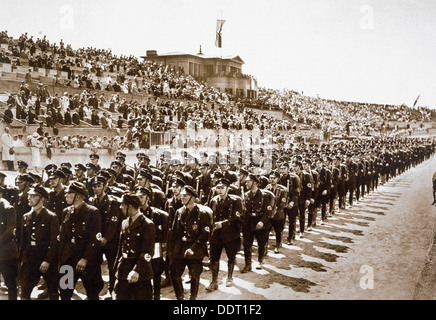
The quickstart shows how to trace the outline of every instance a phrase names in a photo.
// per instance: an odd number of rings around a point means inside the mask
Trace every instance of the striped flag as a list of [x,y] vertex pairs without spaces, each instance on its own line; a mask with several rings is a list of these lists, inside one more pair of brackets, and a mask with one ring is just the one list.
[[217,24],[216,37],[215,46],[222,48],[222,35],[221,35],[223,24],[224,24],[226,20],[218,19],[217,20]]

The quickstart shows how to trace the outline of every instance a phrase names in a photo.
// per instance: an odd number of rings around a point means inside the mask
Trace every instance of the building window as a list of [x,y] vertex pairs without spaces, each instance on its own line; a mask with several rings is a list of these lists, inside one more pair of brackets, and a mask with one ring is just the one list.
[[206,75],[212,75],[214,74],[213,69],[213,65],[205,65],[205,71]]
[[189,75],[194,75],[194,64],[191,62],[189,62]]

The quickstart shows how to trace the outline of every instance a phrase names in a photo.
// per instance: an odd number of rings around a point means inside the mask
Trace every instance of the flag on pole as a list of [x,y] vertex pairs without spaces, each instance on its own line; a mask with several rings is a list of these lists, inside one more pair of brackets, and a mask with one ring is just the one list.
[[218,19],[217,20],[217,24],[216,37],[215,46],[222,48],[222,35],[221,35],[223,24],[224,24],[226,20]]
[[413,109],[417,103],[419,98],[420,98],[420,96],[419,94],[415,101],[413,105]]

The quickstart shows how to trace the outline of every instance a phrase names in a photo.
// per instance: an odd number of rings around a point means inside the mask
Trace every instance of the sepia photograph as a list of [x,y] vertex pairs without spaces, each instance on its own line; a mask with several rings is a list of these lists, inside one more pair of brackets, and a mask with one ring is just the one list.
[[[169,316],[208,317],[269,315],[268,303],[294,301],[328,301],[436,300],[435,244],[436,190],[436,2],[432,0],[158,0],[1,0],[0,19],[0,300],[162,300],[149,305]],[[196,305],[181,300],[198,300]],[[165,309],[159,303],[170,303]]]

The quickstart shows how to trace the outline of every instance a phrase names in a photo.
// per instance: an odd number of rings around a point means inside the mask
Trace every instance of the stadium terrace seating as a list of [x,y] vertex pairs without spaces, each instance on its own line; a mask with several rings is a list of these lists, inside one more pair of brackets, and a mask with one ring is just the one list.
[[[177,116],[176,127],[183,127],[193,122],[212,128],[229,127],[240,127],[240,123],[257,126],[296,130],[297,125],[311,129],[330,130],[331,134],[349,131],[368,134],[370,128],[381,127],[384,122],[395,121],[402,123],[430,121],[435,114],[427,109],[412,110],[404,106],[394,106],[338,101],[309,97],[291,90],[278,90],[259,88],[257,100],[239,99],[210,87],[186,75],[175,67],[161,65],[148,61],[139,62],[134,56],[115,56],[110,51],[93,48],[81,48],[74,50],[68,45],[51,44],[47,39],[35,39],[34,55],[30,54],[31,44],[26,34],[14,40],[4,32],[0,32],[0,52],[10,59],[11,63],[0,63],[0,82],[7,93],[19,93],[29,71],[31,68],[29,87],[33,96],[39,84],[48,86],[51,98],[57,93],[60,98],[66,91],[70,96],[81,95],[86,90],[87,94],[96,93],[104,96],[106,102],[97,108],[100,117],[106,111],[116,120],[119,116],[125,117],[124,130],[128,127],[129,113],[119,112],[120,103],[125,100],[125,105],[138,117],[137,108],[150,102],[161,108],[168,101],[176,101],[171,107]],[[109,111],[109,102],[115,94],[120,98],[116,110]],[[79,124],[85,128],[91,126],[90,117],[86,116]],[[6,103],[0,99],[0,112],[4,111]],[[186,108],[188,102],[197,105],[197,109]],[[45,122],[46,115],[38,115],[37,119]],[[47,111],[47,103],[42,102],[40,108]],[[25,124],[25,120],[17,120],[16,125]],[[20,45],[24,43],[23,49],[20,53]],[[213,103],[216,109],[210,112]]]

